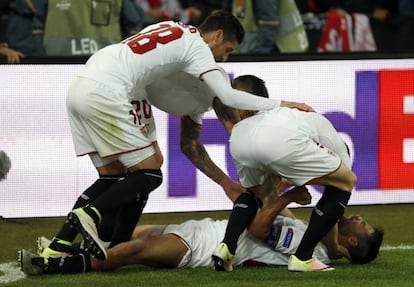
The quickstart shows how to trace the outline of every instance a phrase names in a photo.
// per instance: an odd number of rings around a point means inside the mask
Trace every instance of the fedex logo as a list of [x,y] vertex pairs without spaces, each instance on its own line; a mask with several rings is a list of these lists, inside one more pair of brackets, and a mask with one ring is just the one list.
[[[372,189],[388,190],[397,189],[414,189],[414,70],[382,70],[378,71],[364,71],[356,72],[355,83],[355,118],[343,112],[331,112],[324,114],[340,132],[347,133],[353,142],[354,154],[353,170],[358,175],[357,190]],[[196,169],[190,161],[181,153],[179,145],[179,119],[173,116],[169,116],[168,155],[168,194],[173,197],[194,196],[197,190]],[[214,144],[226,147],[225,160],[227,172],[232,178],[237,179],[237,173],[232,161],[228,148],[228,134],[217,119],[208,119],[203,121],[203,130],[201,140],[205,145]]]

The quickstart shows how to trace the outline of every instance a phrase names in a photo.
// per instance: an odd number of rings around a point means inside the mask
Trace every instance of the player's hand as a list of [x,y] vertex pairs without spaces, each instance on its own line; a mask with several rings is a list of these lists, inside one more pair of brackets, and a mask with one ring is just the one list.
[[240,185],[240,183],[234,181],[227,177],[225,177],[221,182],[220,184],[224,190],[228,198],[233,202],[235,201],[240,194],[241,193],[246,190]]
[[304,103],[295,102],[283,101],[282,99],[280,106],[283,107],[296,108],[302,111],[313,112],[315,112],[313,108]]
[[312,196],[311,195],[306,187],[307,186],[298,186],[300,187],[295,187],[284,193],[282,196],[286,198],[291,202],[293,202],[297,203],[301,205],[305,205],[311,203]]
[[329,258],[334,259],[338,259],[344,257],[349,261],[351,262],[352,260],[349,252],[348,249],[343,246],[343,245],[339,244],[338,237],[338,224],[335,224],[331,229],[324,237],[322,241],[325,245],[327,247],[328,251]]
[[20,63],[20,59],[24,57],[24,54],[22,53],[6,47],[1,47],[1,54],[5,55],[9,64],[15,64]]

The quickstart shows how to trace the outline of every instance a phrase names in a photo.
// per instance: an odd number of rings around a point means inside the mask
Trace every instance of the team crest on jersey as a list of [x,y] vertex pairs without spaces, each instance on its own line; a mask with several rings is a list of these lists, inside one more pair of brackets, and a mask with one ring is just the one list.
[[293,233],[293,228],[288,228],[286,235],[283,242],[283,247],[288,248],[289,248],[290,245],[292,241],[294,232]]

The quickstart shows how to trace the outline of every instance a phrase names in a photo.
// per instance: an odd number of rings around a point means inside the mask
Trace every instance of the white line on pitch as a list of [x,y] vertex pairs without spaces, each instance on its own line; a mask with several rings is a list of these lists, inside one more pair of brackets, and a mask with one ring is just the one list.
[[401,245],[397,246],[384,246],[379,249],[382,251],[399,250],[412,250],[414,249],[414,245]]

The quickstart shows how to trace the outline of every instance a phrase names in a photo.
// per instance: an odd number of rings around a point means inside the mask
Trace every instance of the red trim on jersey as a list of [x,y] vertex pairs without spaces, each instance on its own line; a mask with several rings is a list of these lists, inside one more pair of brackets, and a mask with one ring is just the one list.
[[216,68],[214,69],[208,70],[204,72],[199,75],[199,79],[203,81],[202,79],[201,79],[203,75],[209,72],[216,71],[220,70]]

